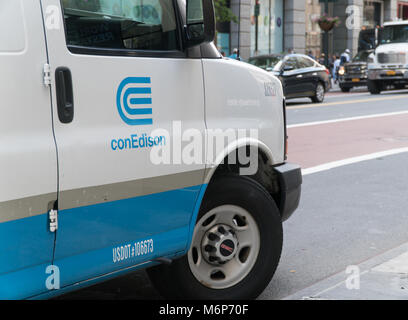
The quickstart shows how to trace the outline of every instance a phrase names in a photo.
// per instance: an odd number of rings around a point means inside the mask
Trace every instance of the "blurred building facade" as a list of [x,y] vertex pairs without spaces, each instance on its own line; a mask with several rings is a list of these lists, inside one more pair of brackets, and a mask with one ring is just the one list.
[[[227,56],[232,52],[233,48],[239,48],[241,56],[244,60],[254,55],[269,54],[275,54],[292,51],[308,54],[310,50],[314,56],[319,56],[322,52],[322,32],[314,19],[324,13],[324,0],[230,0],[229,6],[238,19],[239,23],[234,22],[218,24],[217,43],[218,47],[225,52]],[[329,32],[329,54],[341,54],[347,47],[354,54],[358,52],[360,31],[372,29],[386,21],[392,21],[398,19],[408,19],[408,0],[329,0],[328,11],[329,16],[336,16],[340,18],[341,24]]]
[[241,57],[245,59],[255,55],[287,52],[292,50],[301,51],[305,51],[305,4],[304,0],[230,0],[229,5],[232,11],[239,21],[239,23],[221,23],[217,25],[217,46],[228,55],[232,53],[233,48],[239,48]]

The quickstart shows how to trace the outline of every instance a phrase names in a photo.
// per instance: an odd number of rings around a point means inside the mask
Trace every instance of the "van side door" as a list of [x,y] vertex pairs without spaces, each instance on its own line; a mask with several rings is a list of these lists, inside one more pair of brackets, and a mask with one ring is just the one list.
[[62,287],[94,277],[151,261],[162,256],[174,256],[186,250],[192,215],[203,183],[205,161],[185,161],[180,148],[188,128],[192,135],[205,136],[202,63],[200,59],[189,59],[181,49],[181,30],[174,0],[104,0],[74,1],[42,0],[53,86],[53,114],[59,162],[59,227],[56,244],[55,263],[60,269]]
[[44,85],[43,69],[47,62],[46,46],[40,1],[2,0],[0,6],[0,86],[1,105],[0,110],[0,299],[19,299],[31,297],[48,291],[46,283],[48,275],[45,270],[52,264],[55,234],[50,231],[48,214],[57,201],[57,157],[52,124],[50,88]]

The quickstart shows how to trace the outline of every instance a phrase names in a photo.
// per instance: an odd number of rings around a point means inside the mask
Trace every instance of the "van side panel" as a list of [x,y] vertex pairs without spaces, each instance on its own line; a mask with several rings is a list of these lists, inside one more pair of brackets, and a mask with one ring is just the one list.
[[48,214],[43,214],[38,216],[1,223],[0,226],[0,300],[7,299],[20,299],[30,297],[48,291],[46,288],[46,268],[51,264],[53,244],[53,236],[45,233],[48,219]]
[[1,0],[0,5],[0,80],[0,95],[1,99],[0,116],[0,298],[24,298],[47,291],[45,283],[47,275],[45,270],[52,262],[55,235],[48,231],[48,211],[57,198],[57,168],[55,143],[53,138],[50,91],[43,83],[43,66],[47,61],[45,41],[39,1]]
[[[57,237],[70,240],[57,242],[56,259],[54,263],[60,268],[61,280],[61,288],[79,280],[84,280],[132,266],[164,256],[172,256],[183,253],[187,245],[191,215],[196,204],[197,198],[202,186],[191,187],[111,202],[97,204],[84,207],[65,210],[60,214],[59,224],[62,226]],[[146,250],[138,250],[139,243],[144,247],[145,240],[148,247]],[[85,247],[80,243],[86,243]]]
[[[61,286],[64,287],[160,257],[185,252],[191,219],[204,180],[205,168],[205,154],[204,87],[201,60],[188,58],[178,51],[171,54],[165,49],[174,39],[174,31],[177,26],[170,10],[156,18],[162,20],[154,29],[139,30],[133,42],[128,41],[127,20],[121,22],[119,18],[106,19],[111,11],[87,5],[82,1],[41,0],[45,22],[52,83],[57,82],[56,71],[61,68],[69,69],[72,76],[74,115],[71,123],[62,123],[58,111],[58,91],[52,88],[55,136],[58,149],[59,182],[58,205],[59,226],[55,250],[55,264],[61,269]],[[200,160],[190,162],[188,146],[196,135],[201,138],[197,152]],[[123,16],[135,21],[132,28],[141,25],[134,16],[135,4],[128,0],[129,5],[122,8],[128,14]],[[140,57],[141,48],[131,46],[123,50],[130,43],[152,44],[156,55],[146,52]],[[57,21],[61,21],[61,28],[48,27],[47,21]],[[148,244],[148,253],[140,254],[140,243]],[[157,6],[172,2],[155,0]],[[91,15],[82,7],[95,12]],[[103,51],[99,46],[103,39]],[[165,160],[159,154],[166,154]]]

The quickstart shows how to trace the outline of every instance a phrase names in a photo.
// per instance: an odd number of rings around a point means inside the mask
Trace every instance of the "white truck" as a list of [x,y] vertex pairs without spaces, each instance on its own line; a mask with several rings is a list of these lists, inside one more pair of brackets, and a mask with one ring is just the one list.
[[282,223],[298,208],[302,179],[300,167],[286,162],[287,141],[284,98],[280,81],[269,73],[251,65],[222,57],[213,44],[215,29],[214,7],[211,0],[0,0],[0,96],[2,100],[0,111],[0,299],[47,298],[86,286],[142,268],[148,268],[148,274],[160,292],[167,298],[212,299],[248,299],[258,296],[268,284],[278,265],[282,248]]
[[377,30],[377,46],[369,58],[368,69],[368,88],[371,94],[378,94],[391,87],[398,89],[403,89],[408,83],[408,21],[395,21],[384,23],[383,27]]

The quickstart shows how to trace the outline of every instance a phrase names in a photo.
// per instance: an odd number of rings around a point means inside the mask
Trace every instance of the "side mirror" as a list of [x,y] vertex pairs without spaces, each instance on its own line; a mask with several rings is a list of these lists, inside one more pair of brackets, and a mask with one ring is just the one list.
[[291,71],[294,70],[294,67],[289,65],[285,65],[281,70],[281,72],[282,74],[287,71]]
[[208,43],[213,41],[215,37],[215,14],[213,2],[212,0],[187,0],[186,19],[185,34],[186,32],[185,46],[188,48],[199,45],[204,43]]

